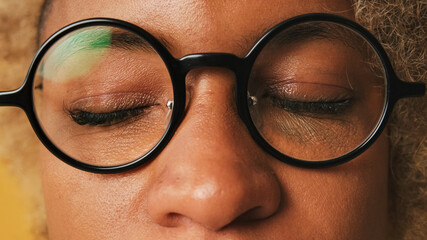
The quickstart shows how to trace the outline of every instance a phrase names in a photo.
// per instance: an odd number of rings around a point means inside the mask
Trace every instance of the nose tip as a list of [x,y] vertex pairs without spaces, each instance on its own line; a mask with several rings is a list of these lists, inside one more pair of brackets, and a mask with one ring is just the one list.
[[211,177],[194,178],[187,174],[186,178],[176,177],[172,179],[164,179],[155,186],[155,190],[150,193],[148,201],[149,205],[148,211],[154,221],[160,225],[167,227],[177,227],[189,223],[196,223],[207,229],[214,231],[218,231],[235,222],[248,222],[267,218],[275,213],[280,203],[280,192],[273,175],[244,176],[240,173],[234,172],[234,178],[230,178],[230,174],[223,175],[219,174],[217,179]]

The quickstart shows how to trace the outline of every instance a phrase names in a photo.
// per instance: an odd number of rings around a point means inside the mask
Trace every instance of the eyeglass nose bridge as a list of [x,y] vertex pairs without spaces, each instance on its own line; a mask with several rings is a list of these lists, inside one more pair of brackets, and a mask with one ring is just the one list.
[[[184,112],[187,106],[187,97],[185,83],[185,77],[191,70],[203,67],[216,67],[229,69],[235,73],[236,79],[236,103],[239,115],[244,122],[248,124],[249,119],[248,115],[242,106],[244,106],[246,102],[246,93],[244,89],[243,83],[252,62],[246,57],[240,58],[233,54],[227,53],[196,53],[187,55],[179,59],[174,59],[172,66],[172,70],[175,77],[176,85],[174,83],[175,91],[181,93],[179,98],[175,99],[174,106],[179,109],[176,113],[178,119],[175,123],[173,129],[177,127],[181,122],[184,116]],[[179,101],[180,98],[183,101]]]
[[194,69],[201,67],[220,67],[229,69],[236,73],[241,68],[244,63],[244,59],[238,57],[232,54],[228,53],[198,53],[196,54],[191,54],[183,57],[179,59],[177,59],[176,66],[180,72],[181,76],[185,76],[188,72]]

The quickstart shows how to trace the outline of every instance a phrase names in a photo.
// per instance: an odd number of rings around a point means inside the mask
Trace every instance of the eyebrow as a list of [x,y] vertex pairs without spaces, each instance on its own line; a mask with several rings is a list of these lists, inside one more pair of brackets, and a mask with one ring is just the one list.
[[[309,22],[292,26],[282,31],[271,39],[269,44],[273,43],[277,46],[281,46],[290,45],[296,43],[301,43],[305,41],[325,39],[342,41],[347,44],[350,43],[346,40],[352,39],[354,40],[357,34],[342,26],[327,22]],[[235,41],[235,47],[246,53],[268,32],[277,25],[267,25],[260,29],[258,29]]]
[[[317,23],[311,22],[306,24],[300,24],[285,30],[274,39],[273,42],[280,45],[289,44],[310,40],[323,39],[332,39],[345,40],[341,34],[345,28],[341,27],[339,31],[334,31],[333,25],[329,23],[319,22]],[[114,48],[118,48],[126,50],[142,50],[147,52],[156,53],[156,51],[150,43],[142,37],[134,33],[123,30],[113,30],[111,34],[111,40],[110,47]],[[252,49],[252,45],[260,39],[263,34],[250,34],[250,35],[241,39],[236,41],[237,48],[248,51],[248,45]],[[173,48],[163,37],[155,37],[166,49],[171,50]],[[265,28],[262,32],[267,32],[269,28]],[[348,31],[345,35],[349,36]]]
[[[342,32],[343,28],[339,31],[334,31],[330,23],[319,22],[319,23],[311,22],[307,24],[300,24],[285,30],[272,41],[281,45],[318,39],[342,39],[343,36],[339,36],[338,32]],[[150,43],[143,38],[133,33],[126,31],[113,31],[111,38],[111,47],[120,48],[127,50],[136,50],[141,49],[148,52],[156,52]],[[248,45],[249,49],[260,39],[263,34],[258,34],[260,32],[265,34],[272,27],[264,28],[263,31],[257,31],[235,42],[238,48],[248,51]],[[156,38],[166,49],[170,50],[174,48],[163,38]]]
[[[113,31],[111,35],[111,41],[110,46],[113,48],[118,48],[126,50],[143,50],[143,51],[155,53],[156,52],[150,43],[146,40],[140,36],[130,32],[124,31]],[[161,39],[159,40],[162,45],[166,47],[168,45],[167,42]]]
[[344,26],[333,23],[327,22],[309,22],[307,23],[300,24],[283,31],[283,32],[278,34],[272,42],[273,44],[282,45],[288,45],[296,43],[302,43],[306,41],[315,40],[321,40],[323,39],[339,41],[349,47],[354,48],[360,51],[364,49],[363,45],[367,42],[362,36],[350,29]]
[[286,30],[279,34],[273,42],[275,43],[288,44],[296,43],[311,40],[325,39],[338,40],[343,40],[350,39],[352,34],[345,27],[337,26],[337,24],[334,28],[334,25],[326,22],[308,22],[310,23],[301,24],[297,25]]

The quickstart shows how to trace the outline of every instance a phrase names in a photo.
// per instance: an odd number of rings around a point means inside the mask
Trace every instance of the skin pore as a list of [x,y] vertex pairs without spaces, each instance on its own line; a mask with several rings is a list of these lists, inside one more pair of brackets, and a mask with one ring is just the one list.
[[[237,113],[234,96],[235,80],[233,73],[226,69],[214,68],[199,68],[190,72],[187,77],[190,95],[186,116],[169,144],[155,160],[144,166],[129,172],[111,175],[101,175],[84,172],[69,166],[54,157],[45,150],[41,151],[44,194],[47,212],[50,239],[270,239],[385,239],[387,216],[387,182],[388,142],[383,134],[365,153],[345,164],[331,168],[314,170],[298,168],[282,163],[262,150],[254,141]],[[354,19],[350,1],[329,0],[319,1],[276,0],[272,1],[163,1],[111,0],[77,1],[55,0],[46,20],[41,36],[43,41],[61,27],[78,20],[93,17],[110,17],[124,20],[135,24],[167,42],[169,50],[175,58],[179,58],[191,53],[208,52],[226,52],[241,57],[247,53],[256,41],[267,29],[284,20],[300,14],[312,12],[330,12]]]

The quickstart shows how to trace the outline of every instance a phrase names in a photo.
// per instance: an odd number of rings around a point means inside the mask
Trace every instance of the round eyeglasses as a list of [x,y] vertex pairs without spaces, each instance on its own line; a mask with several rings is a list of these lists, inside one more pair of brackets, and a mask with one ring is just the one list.
[[90,19],[77,22],[60,30],[48,39],[38,51],[29,70],[25,83],[20,89],[9,92],[0,92],[0,106],[17,106],[24,109],[38,137],[49,150],[60,159],[77,168],[94,173],[117,173],[132,169],[150,161],[167,145],[184,116],[186,105],[186,75],[191,70],[203,66],[228,68],[235,73],[236,84],[235,97],[238,113],[253,138],[260,147],[279,160],[292,165],[308,168],[330,167],[349,161],[367,149],[381,133],[396,101],[400,98],[425,95],[424,83],[409,83],[401,81],[397,78],[383,48],[369,32],[359,25],[345,18],[328,14],[315,13],[298,16],[280,23],[263,35],[245,57],[241,58],[227,53],[196,53],[176,60],[161,42],[144,30],[130,23],[114,19]]

